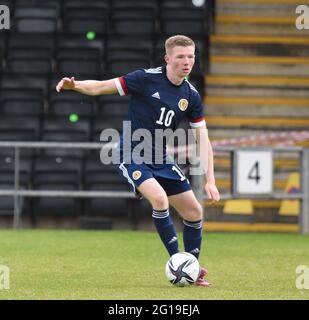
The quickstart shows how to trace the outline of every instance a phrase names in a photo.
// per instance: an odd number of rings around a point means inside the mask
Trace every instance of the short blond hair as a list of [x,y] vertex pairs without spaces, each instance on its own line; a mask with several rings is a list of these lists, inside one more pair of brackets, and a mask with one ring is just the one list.
[[165,50],[167,55],[170,51],[172,49],[177,46],[184,46],[182,47],[193,46],[195,49],[195,44],[193,40],[190,38],[186,36],[182,35],[176,35],[169,37],[165,42]]

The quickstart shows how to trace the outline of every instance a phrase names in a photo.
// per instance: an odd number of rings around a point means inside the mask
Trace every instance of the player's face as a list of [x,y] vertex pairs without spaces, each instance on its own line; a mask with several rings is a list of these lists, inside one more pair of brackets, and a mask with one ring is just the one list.
[[195,61],[195,48],[192,46],[176,46],[170,50],[169,54],[167,54],[165,58],[167,63],[174,74],[179,77],[184,77],[188,76],[191,71]]

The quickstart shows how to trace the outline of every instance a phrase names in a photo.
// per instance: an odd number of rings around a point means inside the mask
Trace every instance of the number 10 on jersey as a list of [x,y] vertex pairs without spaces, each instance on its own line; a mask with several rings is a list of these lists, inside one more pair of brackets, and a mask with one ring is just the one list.
[[267,195],[273,193],[273,155],[271,150],[256,150],[237,150],[234,152],[233,177],[233,193],[235,196],[240,195]]

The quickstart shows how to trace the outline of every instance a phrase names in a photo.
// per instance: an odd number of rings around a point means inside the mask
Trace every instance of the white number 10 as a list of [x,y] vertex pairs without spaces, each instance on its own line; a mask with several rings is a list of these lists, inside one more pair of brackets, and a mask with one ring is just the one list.
[[[166,114],[164,121],[164,125],[167,127],[171,126],[172,120],[175,114],[173,110],[169,110]],[[165,113],[166,108],[164,107],[161,108],[161,112],[159,120],[156,121],[156,123],[161,125],[163,124],[163,120]]]

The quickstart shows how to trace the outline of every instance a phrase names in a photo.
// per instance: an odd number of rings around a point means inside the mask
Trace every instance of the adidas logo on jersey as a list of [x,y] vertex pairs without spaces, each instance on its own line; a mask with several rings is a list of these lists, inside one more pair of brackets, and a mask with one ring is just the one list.
[[160,97],[159,92],[157,92],[153,94],[152,97],[159,99],[160,99]]

